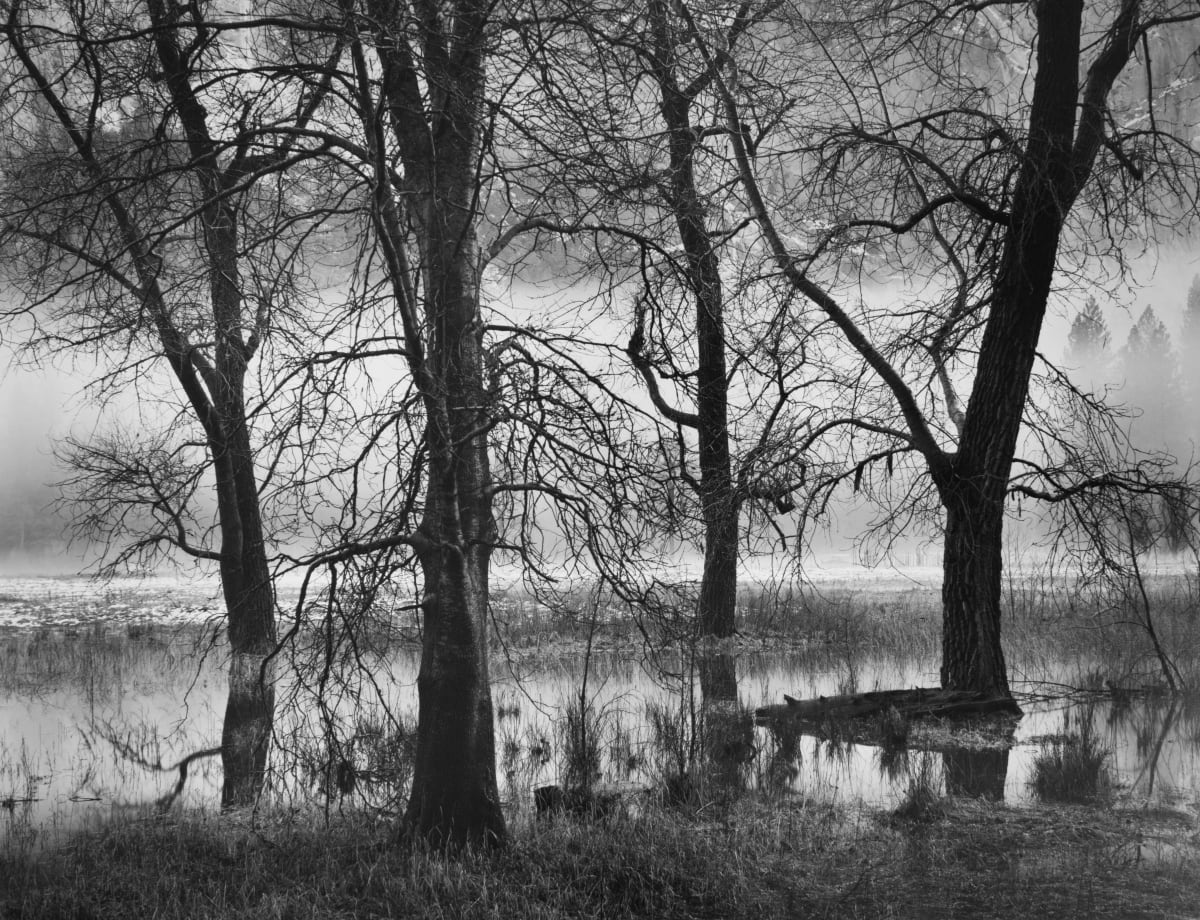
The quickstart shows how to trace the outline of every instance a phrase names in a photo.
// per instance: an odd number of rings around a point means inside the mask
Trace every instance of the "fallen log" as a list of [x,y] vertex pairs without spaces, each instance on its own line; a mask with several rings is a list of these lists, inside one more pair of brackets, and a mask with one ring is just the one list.
[[800,700],[784,695],[785,703],[759,708],[756,712],[756,720],[760,724],[783,718],[818,724],[833,721],[840,722],[866,718],[898,715],[906,720],[930,718],[959,718],[967,716],[1001,714],[1020,716],[1022,711],[1013,698],[974,691],[948,690],[937,688],[915,688],[906,690],[887,690]]
[[1021,710],[1013,699],[970,691],[955,691],[932,688],[916,688],[909,690],[878,691],[805,700],[797,700],[785,695],[783,704],[756,709],[756,724],[767,727],[780,738],[808,735],[837,744],[867,744],[893,751],[906,749],[944,753],[972,749],[1004,750],[1011,747]]

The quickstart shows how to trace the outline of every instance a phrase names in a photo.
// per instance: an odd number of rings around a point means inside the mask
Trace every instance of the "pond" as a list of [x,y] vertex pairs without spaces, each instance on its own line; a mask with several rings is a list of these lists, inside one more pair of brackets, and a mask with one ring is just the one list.
[[[727,785],[839,805],[895,809],[919,782],[940,792],[975,793],[1033,805],[1038,761],[1072,749],[1082,736],[1099,759],[1107,791],[1130,801],[1194,816],[1200,811],[1200,707],[1161,695],[1066,692],[1065,684],[1102,683],[1104,657],[1071,644],[1058,658],[1042,641],[1009,650],[1023,715],[1005,745],[967,732],[951,744],[910,742],[906,750],[780,731],[754,720],[754,709],[794,698],[937,684],[936,647],[930,641],[879,643],[854,629],[809,640],[747,642],[728,651],[738,703],[706,708],[685,649],[669,650],[650,663],[639,648],[598,638],[587,661],[580,643],[543,643],[535,636],[496,652],[493,667],[498,772],[502,797],[511,811],[531,812],[534,788],[564,782],[570,770],[583,770],[606,789],[621,791],[631,803],[657,792],[705,743],[724,758]],[[218,757],[197,758],[182,785],[176,765],[188,755],[218,746],[225,703],[224,649],[215,629],[219,609],[213,584],[147,579],[99,586],[81,579],[0,580],[0,839],[5,846],[38,847],[76,829],[120,818],[149,816],[162,807],[217,808],[221,775]],[[360,804],[400,810],[416,714],[416,654],[410,641],[384,654],[359,647],[356,669],[296,669],[295,664],[321,652],[320,636],[308,636],[282,669],[276,744],[272,762],[272,795],[298,807],[345,808]]]

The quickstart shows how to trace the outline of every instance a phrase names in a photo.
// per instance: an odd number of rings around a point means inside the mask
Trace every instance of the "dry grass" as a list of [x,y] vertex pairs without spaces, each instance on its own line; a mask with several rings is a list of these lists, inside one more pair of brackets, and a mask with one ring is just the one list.
[[938,918],[1195,917],[1194,894],[1200,887],[1200,853],[1195,826],[1169,814],[1074,808],[1034,810],[952,800],[922,823],[899,821],[889,816],[785,802],[769,805],[744,799],[718,811],[685,815],[644,806],[639,814],[590,823],[568,819],[517,826],[510,850],[496,855],[471,854],[452,860],[403,849],[392,840],[391,826],[350,815],[326,825],[310,818],[188,817],[110,829],[34,861],[0,860],[0,916],[7,918],[163,918],[520,917],[524,918],[887,917]]

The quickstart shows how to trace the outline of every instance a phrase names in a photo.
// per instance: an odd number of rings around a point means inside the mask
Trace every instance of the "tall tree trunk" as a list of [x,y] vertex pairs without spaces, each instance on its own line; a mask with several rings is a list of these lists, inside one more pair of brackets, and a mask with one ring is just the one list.
[[[188,10],[161,0],[149,0],[147,7],[152,23],[158,61],[184,133],[202,197],[198,200],[213,321],[214,350],[212,364],[191,365],[181,379],[205,430],[216,481],[220,535],[220,571],[227,612],[231,656],[228,697],[222,735],[223,807],[253,805],[263,792],[274,711],[274,685],[266,661],[275,649],[275,595],[264,542],[262,514],[244,391],[245,379],[258,334],[254,320],[246,316],[240,266],[239,203],[232,191],[246,176],[228,173],[222,163],[223,148],[210,135],[207,111],[192,84],[194,62],[178,41]],[[196,371],[203,378],[208,399],[189,380]]]
[[[490,556],[497,537],[491,506],[491,480],[486,435],[486,398],[483,385],[478,296],[472,264],[474,234],[471,226],[458,226],[425,256],[434,269],[427,276],[432,324],[436,330],[430,353],[439,380],[445,381],[445,418],[429,426],[431,465],[420,557],[424,579],[422,657],[418,679],[419,709],[416,759],[406,821],[409,829],[439,847],[502,844],[507,837],[496,781],[493,715],[488,666],[487,625]],[[450,259],[436,259],[439,250]]]
[[993,304],[980,346],[975,382],[966,412],[956,456],[936,478],[946,512],[942,683],[947,688],[1009,694],[1000,639],[1000,608],[1004,503],[1027,400],[1031,374],[1055,269],[1062,227],[1078,192],[1080,163],[1075,148],[1082,0],[1065,0],[1038,5],[1037,69],[1029,121],[1029,135],[1015,188],[1010,221],[993,284]]
[[490,415],[483,373],[483,351],[476,236],[471,205],[474,185],[473,162],[443,163],[436,190],[421,210],[427,317],[431,333],[428,363],[440,386],[434,420],[427,428],[431,461],[422,534],[430,542],[420,550],[425,592],[422,603],[425,619],[419,683],[418,737],[411,796],[406,815],[408,828],[436,846],[497,845],[507,838],[496,778],[493,715],[488,666],[487,625],[490,558],[498,533],[492,510],[492,484],[486,432]]
[[260,502],[244,394],[248,352],[241,335],[243,301],[238,272],[236,214],[218,202],[206,211],[206,240],[212,265],[211,286],[217,331],[215,407],[222,438],[211,447],[218,480],[218,509],[222,539],[221,577],[227,612],[231,657],[228,697],[222,736],[223,786],[223,807],[241,807],[256,803],[264,787],[274,711],[274,690],[272,670],[265,663],[276,645],[274,588],[266,554]]
[[967,480],[942,496],[946,506],[943,595],[943,646],[941,682],[945,689],[978,690],[1001,695],[1009,695],[1006,667],[1000,640],[1002,568],[1001,548],[1003,502],[981,498],[973,481]]
[[237,530],[219,567],[227,613],[231,656],[228,695],[222,734],[223,787],[221,804],[226,808],[253,805],[263,793],[273,723],[275,694],[272,669],[264,664],[276,647],[274,589],[265,549],[256,483],[251,458],[248,434],[243,417],[240,426],[235,421],[227,449],[230,455],[233,488],[222,490],[225,499],[219,501],[222,529]]
[[675,46],[671,15],[661,0],[654,0],[650,6],[660,98],[659,107],[668,131],[670,178],[664,193],[675,220],[687,262],[687,276],[695,306],[695,330],[698,362],[695,425],[697,431],[700,475],[700,494],[705,550],[697,617],[700,635],[724,638],[736,632],[737,547],[739,503],[734,490],[728,426],[728,389],[723,289],[718,255],[714,249],[695,175],[695,157],[700,133],[691,120],[692,95],[679,86],[676,71]]
[[[351,43],[360,85],[360,115],[372,154],[376,183],[374,221],[382,239],[405,340],[405,353],[426,413],[427,486],[423,519],[413,539],[424,581],[422,655],[418,679],[419,711],[413,780],[404,830],[443,848],[499,845],[507,838],[496,782],[493,715],[488,669],[487,624],[490,555],[497,541],[487,437],[491,418],[489,394],[485,385],[478,246],[479,164],[490,4],[483,0],[405,5],[367,1],[362,11],[372,33],[388,127],[405,169],[399,190],[385,150],[363,44]],[[416,285],[406,262],[412,235],[420,252],[421,284]],[[419,286],[425,314],[421,319],[415,291]]]
[[486,651],[487,561],[478,553],[464,554],[458,545],[425,549],[421,558],[425,589],[422,605],[425,619],[420,670],[418,680],[419,707],[417,745],[411,795],[406,814],[407,829],[438,847],[491,846],[503,842],[506,834],[496,781],[492,707]]

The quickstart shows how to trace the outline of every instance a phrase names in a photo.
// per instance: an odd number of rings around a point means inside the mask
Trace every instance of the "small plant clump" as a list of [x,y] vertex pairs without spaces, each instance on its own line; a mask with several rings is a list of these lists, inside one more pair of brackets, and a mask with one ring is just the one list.
[[939,771],[935,768],[932,757],[928,754],[923,754],[913,765],[910,760],[907,788],[903,799],[893,812],[893,816],[901,821],[922,822],[930,822],[942,817],[946,812],[946,805],[940,789]]
[[1043,801],[1073,803],[1092,803],[1106,799],[1111,791],[1112,782],[1108,766],[1110,752],[1103,747],[1096,733],[1090,712],[1078,719],[1078,727],[1072,730],[1070,715],[1064,716],[1064,730],[1062,734],[1043,742],[1034,762],[1031,783],[1036,795]]

